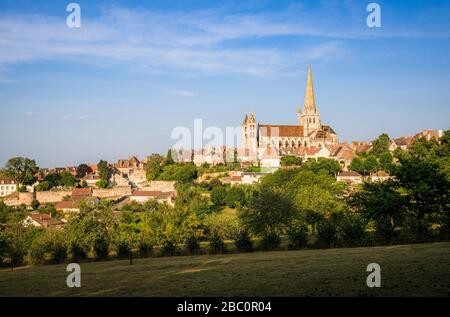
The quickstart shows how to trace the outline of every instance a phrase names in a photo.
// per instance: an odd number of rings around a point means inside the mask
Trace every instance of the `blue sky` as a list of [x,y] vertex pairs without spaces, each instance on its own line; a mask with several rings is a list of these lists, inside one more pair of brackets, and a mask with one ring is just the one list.
[[308,62],[312,65],[317,105],[324,122],[332,125],[342,141],[373,139],[384,131],[395,137],[431,128],[448,129],[450,124],[450,4],[446,1],[380,1],[382,28],[368,28],[366,22],[368,1],[170,1],[80,1],[82,25],[80,29],[70,29],[65,25],[67,1],[49,1],[1,0],[0,5],[0,166],[13,156],[25,156],[35,158],[40,166],[74,165],[83,162],[96,162],[101,158],[113,161],[134,154],[142,157],[154,152],[164,153],[175,142],[170,138],[172,129],[178,126],[193,127],[194,118],[203,118],[203,126],[239,126],[245,113],[253,111],[259,123],[296,124],[296,109],[303,104]]

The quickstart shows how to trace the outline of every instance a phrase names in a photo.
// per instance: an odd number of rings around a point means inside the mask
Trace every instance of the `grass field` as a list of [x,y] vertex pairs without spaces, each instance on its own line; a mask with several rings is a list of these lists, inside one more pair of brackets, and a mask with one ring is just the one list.
[[[425,244],[366,248],[262,252],[246,254],[214,255],[137,259],[130,266],[128,261],[114,261],[81,263],[81,288],[69,289],[66,285],[66,265],[54,265],[20,268],[13,272],[6,269],[0,271],[0,296],[450,296],[450,243]],[[366,268],[369,263],[381,264],[382,288],[370,289],[366,286],[367,273]]]

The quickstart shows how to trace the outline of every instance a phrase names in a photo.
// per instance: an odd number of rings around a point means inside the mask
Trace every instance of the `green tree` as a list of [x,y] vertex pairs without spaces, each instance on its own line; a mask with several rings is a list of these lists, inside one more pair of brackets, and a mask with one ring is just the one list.
[[231,208],[235,208],[239,206],[243,206],[245,203],[245,193],[244,189],[240,186],[234,186],[229,189],[228,190],[226,194],[225,201],[226,205],[230,207]]
[[164,160],[159,154],[152,154],[152,155],[148,157],[146,167],[146,176],[148,181],[156,180],[162,172],[163,171],[162,164]]
[[85,164],[81,164],[77,167],[76,172],[76,177],[78,178],[82,178],[86,176],[88,174],[92,173],[92,169],[89,165]]
[[104,185],[106,182],[106,186],[100,188],[106,188],[109,183],[110,169],[107,162],[104,160],[100,160],[97,166],[98,168],[98,174],[100,178]]
[[224,206],[225,204],[225,200],[227,193],[227,192],[224,186],[220,185],[221,186],[215,186],[212,190],[210,195],[211,199],[211,202],[216,206]]
[[175,154],[175,150],[169,149],[167,153],[166,157],[164,161],[164,166],[168,166],[173,164],[175,163],[173,158],[173,154]]
[[163,171],[158,178],[160,180],[170,181],[189,182],[197,178],[197,170],[194,164],[190,163],[184,163],[180,164],[175,164],[166,166]]
[[62,186],[73,187],[76,185],[77,181],[75,177],[69,172],[68,171],[64,171],[60,173],[61,179],[61,184]]
[[381,169],[387,172],[389,172],[392,170],[393,166],[393,158],[390,152],[383,152],[385,153],[381,153],[379,159],[379,164]]
[[253,193],[247,204],[238,211],[238,216],[244,228],[249,232],[260,237],[277,236],[285,233],[293,216],[294,216],[296,212],[295,207],[291,200],[281,191],[270,187],[266,185],[262,185]]
[[19,184],[26,185],[31,185],[35,183],[36,179],[36,174],[38,173],[39,169],[35,161],[28,158],[20,157],[16,157],[8,160],[3,171],[6,176],[14,180]]
[[390,138],[388,134],[384,133],[377,138],[377,139],[373,141],[372,145],[372,149],[370,150],[370,154],[374,155],[376,158],[380,158],[383,153],[389,153],[389,148]]

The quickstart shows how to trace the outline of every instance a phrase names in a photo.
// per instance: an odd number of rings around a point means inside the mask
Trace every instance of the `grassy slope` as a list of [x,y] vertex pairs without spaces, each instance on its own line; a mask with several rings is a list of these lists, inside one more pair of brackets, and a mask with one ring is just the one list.
[[[428,244],[367,248],[270,252],[208,256],[137,259],[131,267],[127,261],[94,262],[81,264],[82,274],[82,287],[78,289],[68,289],[65,284],[66,275],[65,265],[57,265],[21,268],[14,272],[6,270],[0,271],[0,296],[197,296],[383,296],[450,296],[450,243]],[[368,289],[366,285],[366,266],[371,262],[380,263],[382,271],[382,289]]]

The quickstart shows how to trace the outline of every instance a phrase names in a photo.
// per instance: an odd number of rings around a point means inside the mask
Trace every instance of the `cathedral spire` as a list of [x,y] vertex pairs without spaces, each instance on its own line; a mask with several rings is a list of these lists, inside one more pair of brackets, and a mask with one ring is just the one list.
[[306,89],[305,98],[304,109],[304,113],[316,113],[317,111],[315,101],[313,85],[312,76],[311,66],[309,64],[308,67],[308,72]]

